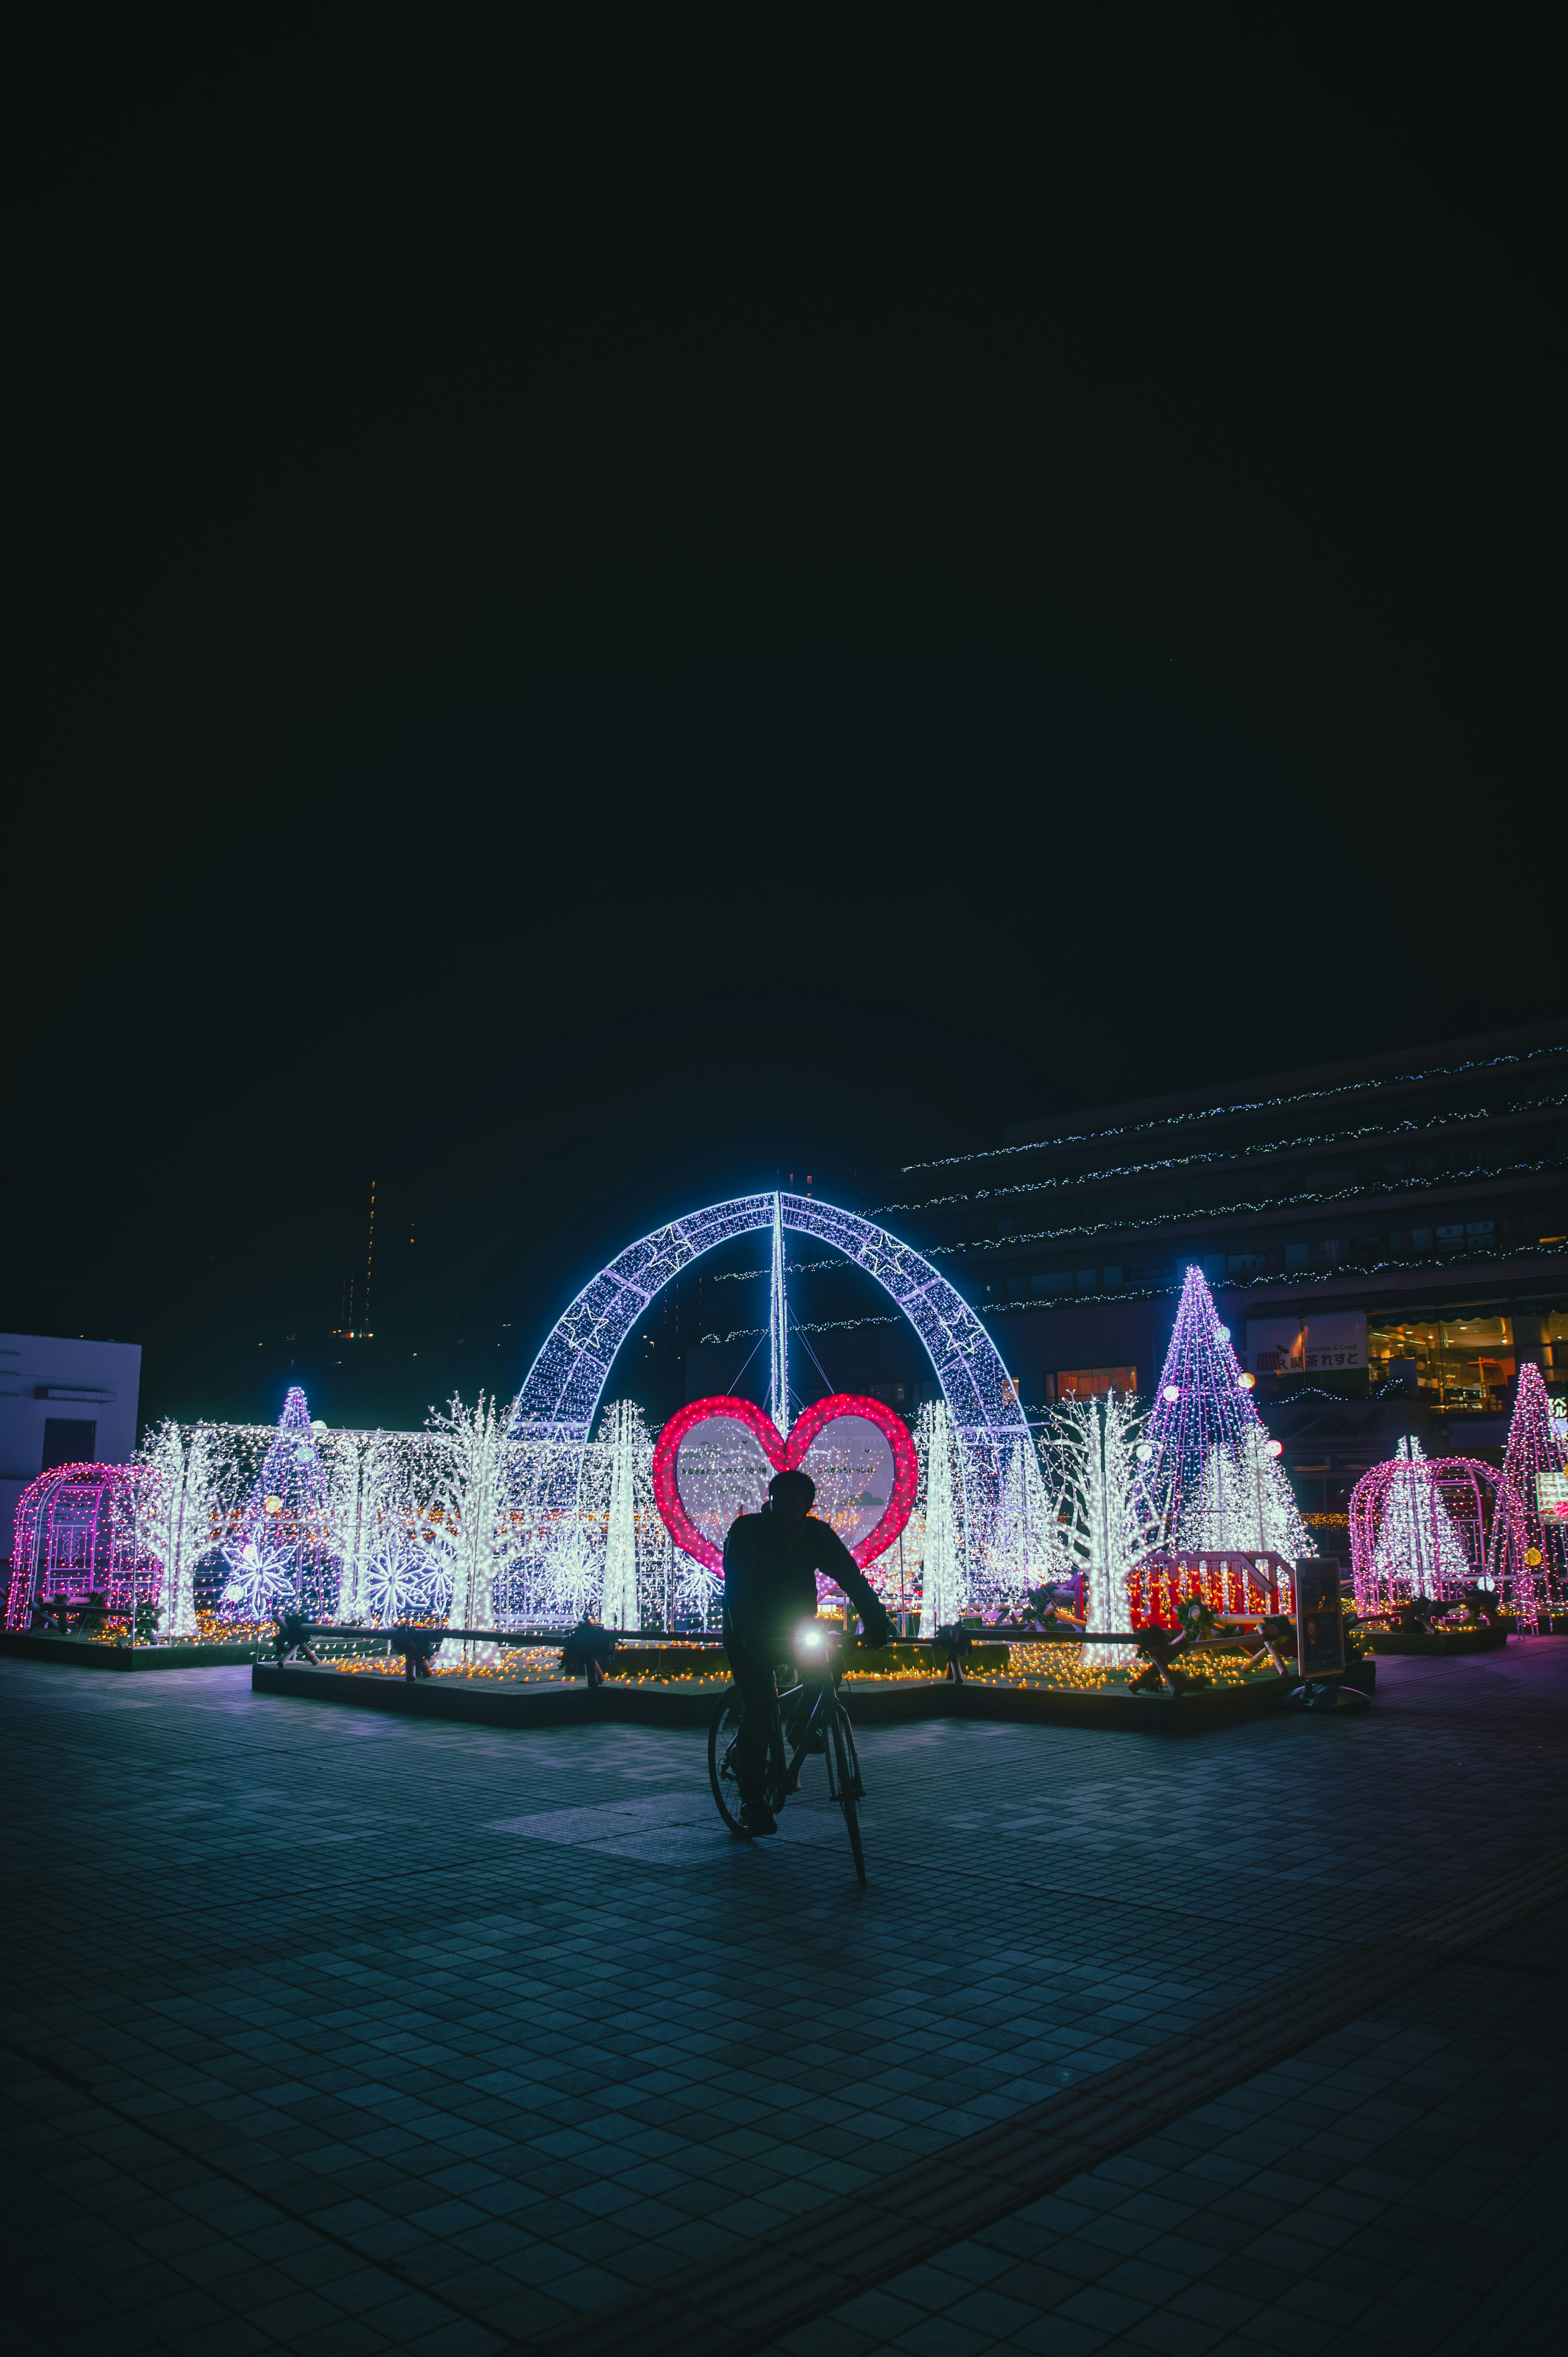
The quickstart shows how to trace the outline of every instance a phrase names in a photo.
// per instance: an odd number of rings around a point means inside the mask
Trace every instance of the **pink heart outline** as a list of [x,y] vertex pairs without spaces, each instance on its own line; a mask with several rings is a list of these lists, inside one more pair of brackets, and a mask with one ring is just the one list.
[[676,1473],[680,1443],[694,1426],[710,1417],[727,1417],[747,1427],[775,1470],[791,1469],[799,1465],[824,1426],[842,1415],[858,1415],[876,1426],[887,1439],[893,1454],[895,1479],[892,1495],[875,1529],[850,1552],[861,1568],[886,1551],[908,1522],[918,1491],[918,1468],[912,1439],[903,1420],[882,1403],[865,1395],[841,1394],[826,1396],[803,1411],[787,1437],[781,1437],[768,1415],[752,1402],[730,1395],[716,1395],[686,1404],[662,1428],[653,1453],[653,1488],[659,1512],[678,1547],[713,1571],[723,1573],[723,1552],[703,1535],[688,1514],[680,1495]]

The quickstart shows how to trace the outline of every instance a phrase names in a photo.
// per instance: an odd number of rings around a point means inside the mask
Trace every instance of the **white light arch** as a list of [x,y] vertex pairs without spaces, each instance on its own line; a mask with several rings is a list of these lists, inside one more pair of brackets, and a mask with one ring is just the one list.
[[978,1314],[928,1261],[883,1228],[818,1199],[768,1192],[717,1203],[674,1221],[628,1247],[582,1290],[547,1338],[514,1404],[508,1437],[533,1445],[532,1521],[541,1546],[550,1544],[548,1523],[575,1509],[584,1448],[617,1352],[662,1287],[701,1256],[733,1238],[772,1229],[777,1203],[783,1226],[834,1248],[874,1277],[918,1332],[947,1402],[961,1450],[972,1573],[988,1562],[1010,1467],[1032,1443],[1015,1387]]

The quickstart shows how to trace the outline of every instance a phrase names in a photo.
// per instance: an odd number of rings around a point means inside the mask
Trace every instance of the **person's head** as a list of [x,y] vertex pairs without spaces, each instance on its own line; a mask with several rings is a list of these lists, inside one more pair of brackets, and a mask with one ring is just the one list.
[[790,1526],[798,1525],[806,1518],[814,1501],[815,1485],[809,1476],[796,1469],[777,1473],[769,1482],[768,1489],[771,1511],[775,1519]]

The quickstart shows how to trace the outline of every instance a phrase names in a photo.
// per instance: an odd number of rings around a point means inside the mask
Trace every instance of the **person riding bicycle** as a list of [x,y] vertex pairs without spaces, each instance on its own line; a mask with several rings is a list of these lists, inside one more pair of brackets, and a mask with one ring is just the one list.
[[732,1675],[744,1705],[744,1717],[736,1746],[736,1773],[742,1803],[741,1827],[750,1835],[772,1835],[778,1830],[764,1788],[775,1698],[774,1664],[789,1658],[795,1631],[816,1617],[818,1572],[843,1588],[859,1615],[868,1641],[880,1646],[892,1641],[891,1619],[843,1544],[827,1523],[811,1515],[816,1484],[799,1469],[776,1473],[768,1486],[768,1502],[758,1513],[738,1516],[727,1534],[724,1553],[724,1636]]

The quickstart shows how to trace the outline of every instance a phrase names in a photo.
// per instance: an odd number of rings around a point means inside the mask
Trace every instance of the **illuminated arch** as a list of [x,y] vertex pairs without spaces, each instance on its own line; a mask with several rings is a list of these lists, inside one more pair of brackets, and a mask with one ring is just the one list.
[[947,1401],[962,1459],[972,1563],[989,1551],[1008,1471],[1017,1450],[1032,1446],[1016,1390],[988,1332],[973,1308],[926,1259],[884,1229],[834,1205],[789,1193],[762,1193],[710,1206],[671,1222],[628,1247],[583,1289],[547,1338],[514,1404],[509,1437],[540,1445],[541,1506],[575,1502],[585,1446],[615,1358],[639,1319],[667,1284],[707,1252],[737,1237],[771,1229],[777,1199],[783,1226],[832,1247],[872,1275],[916,1329]]

